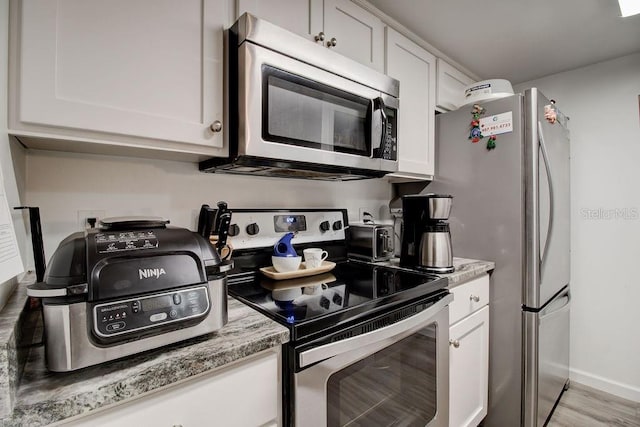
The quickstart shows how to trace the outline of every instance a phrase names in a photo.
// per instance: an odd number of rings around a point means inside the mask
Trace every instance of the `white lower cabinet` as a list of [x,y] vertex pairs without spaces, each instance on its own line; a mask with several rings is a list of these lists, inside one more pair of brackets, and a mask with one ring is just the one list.
[[[488,274],[480,278],[459,286],[453,289],[454,299],[450,313],[450,372],[449,427],[476,427],[487,414],[488,402],[489,323],[489,308],[488,303],[489,281]],[[451,315],[459,316],[451,322]],[[484,300],[484,304],[474,305]],[[456,309],[455,305],[461,306]]]
[[66,423],[57,424],[67,427],[105,427],[109,426],[128,427],[141,427],[145,426],[170,427],[178,426],[187,427],[215,426],[236,427],[276,426],[281,425],[281,400],[280,361],[278,349],[245,359],[232,365],[164,389],[139,398]]

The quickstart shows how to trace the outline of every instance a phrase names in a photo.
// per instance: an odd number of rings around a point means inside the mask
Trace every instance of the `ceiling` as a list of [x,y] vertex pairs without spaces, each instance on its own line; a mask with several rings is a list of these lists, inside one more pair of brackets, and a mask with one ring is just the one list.
[[405,26],[437,49],[482,78],[505,78],[516,84],[552,74],[619,57],[640,51],[640,15],[621,18],[617,0],[488,0],[484,2],[476,0],[368,0],[376,7]]

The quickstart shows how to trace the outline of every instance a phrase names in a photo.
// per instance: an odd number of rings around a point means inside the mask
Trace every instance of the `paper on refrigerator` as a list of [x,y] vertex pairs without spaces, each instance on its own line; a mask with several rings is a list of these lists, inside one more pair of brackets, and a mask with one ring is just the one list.
[[24,268],[16,238],[15,231],[11,215],[11,211],[7,200],[3,174],[0,167],[0,284],[24,272]]

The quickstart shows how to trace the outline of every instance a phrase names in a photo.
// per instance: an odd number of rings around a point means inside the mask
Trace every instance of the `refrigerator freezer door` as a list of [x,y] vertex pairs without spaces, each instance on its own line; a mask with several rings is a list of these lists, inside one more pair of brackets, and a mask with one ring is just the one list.
[[569,143],[568,132],[559,121],[551,125],[544,118],[544,107],[551,104],[536,88],[525,91],[525,177],[527,189],[526,193],[526,262],[527,266],[523,304],[528,308],[539,309],[559,292],[564,286],[569,285],[570,215],[569,172]]
[[524,389],[523,418],[525,427],[538,427],[543,426],[569,379],[569,328],[570,296],[568,286],[540,312],[523,312],[525,328],[525,362],[524,367],[525,385]]

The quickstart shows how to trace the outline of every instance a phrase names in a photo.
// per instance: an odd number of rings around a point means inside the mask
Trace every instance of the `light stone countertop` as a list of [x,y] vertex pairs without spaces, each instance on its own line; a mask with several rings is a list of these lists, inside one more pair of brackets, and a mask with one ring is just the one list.
[[45,425],[136,397],[142,394],[218,368],[259,352],[289,342],[289,332],[287,328],[278,324],[233,298],[228,299],[228,324],[217,332],[114,361],[68,373],[53,373],[46,370],[43,344],[36,345],[29,352],[19,386],[15,392],[15,405],[11,414],[0,422],[1,426],[38,426]]
[[[43,344],[34,346],[28,354],[18,388],[13,390],[11,397],[0,396],[0,402],[14,407],[12,412],[0,421],[1,426],[38,426],[45,425],[130,399],[145,393],[223,366],[259,352],[289,342],[289,333],[287,329],[234,299],[229,297],[228,304],[229,323],[218,332],[126,358],[68,373],[51,373],[46,370]],[[10,358],[16,360],[15,347],[21,344],[12,342],[18,318],[26,301],[24,286],[20,285],[9,303],[0,313],[0,336],[5,346],[10,348]],[[454,258],[455,273],[439,275],[448,278],[450,288],[471,280],[496,268],[493,262],[459,258]],[[0,380],[4,380],[6,386],[14,386],[17,378],[7,378],[8,372],[0,370]],[[400,261],[396,258],[379,264],[397,267]],[[20,368],[12,366],[8,370],[14,377]]]
[[[454,257],[453,262],[455,270],[453,273],[443,274],[436,274],[439,276],[448,278],[448,288],[450,289],[475,278],[485,273],[495,269],[495,263],[490,261],[486,261],[463,258],[458,258]],[[380,262],[381,265],[399,268],[399,258],[390,259],[392,260]]]

